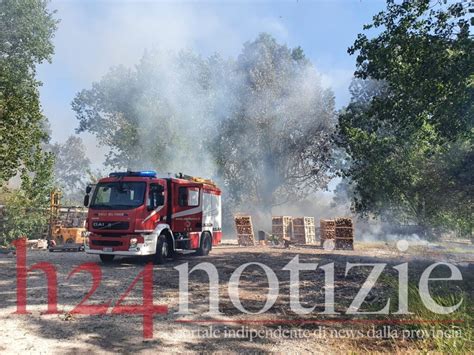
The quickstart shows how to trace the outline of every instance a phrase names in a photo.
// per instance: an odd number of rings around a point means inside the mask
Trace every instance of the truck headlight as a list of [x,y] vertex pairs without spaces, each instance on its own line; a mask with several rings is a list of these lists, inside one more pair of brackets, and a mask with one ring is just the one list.
[[135,248],[137,246],[138,240],[137,238],[131,238],[130,241],[130,247]]

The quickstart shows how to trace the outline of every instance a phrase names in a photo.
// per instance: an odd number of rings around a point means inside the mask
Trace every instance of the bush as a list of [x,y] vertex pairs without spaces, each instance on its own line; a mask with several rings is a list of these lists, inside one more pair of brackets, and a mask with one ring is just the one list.
[[40,238],[47,228],[49,215],[47,209],[42,206],[38,206],[35,200],[27,197],[25,192],[21,190],[16,190],[9,195],[6,201],[5,208],[4,227],[0,235],[0,245],[9,245],[14,240],[23,236],[33,239]]

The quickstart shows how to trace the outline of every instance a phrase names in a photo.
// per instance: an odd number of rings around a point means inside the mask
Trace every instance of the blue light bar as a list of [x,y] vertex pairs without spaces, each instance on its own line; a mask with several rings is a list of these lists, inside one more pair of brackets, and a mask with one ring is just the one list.
[[155,177],[157,176],[157,172],[152,170],[147,170],[149,171],[143,171],[137,172],[138,174],[138,176],[145,177]]
[[152,170],[147,170],[149,171],[140,171],[134,172],[130,171],[124,172],[113,172],[109,174],[109,177],[148,177],[153,178],[157,176],[157,172]]

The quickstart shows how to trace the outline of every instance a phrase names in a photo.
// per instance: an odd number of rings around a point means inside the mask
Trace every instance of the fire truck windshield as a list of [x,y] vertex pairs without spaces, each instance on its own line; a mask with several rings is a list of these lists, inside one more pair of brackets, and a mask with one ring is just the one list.
[[89,207],[93,209],[131,209],[140,206],[144,203],[144,198],[146,186],[146,182],[127,182],[119,181],[117,182],[99,183],[96,187],[91,203]]

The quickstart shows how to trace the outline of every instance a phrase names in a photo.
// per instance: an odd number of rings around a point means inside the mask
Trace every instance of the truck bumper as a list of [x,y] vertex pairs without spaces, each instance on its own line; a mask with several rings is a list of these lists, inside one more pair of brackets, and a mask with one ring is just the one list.
[[144,256],[151,255],[155,254],[156,248],[155,243],[144,243],[142,244],[137,244],[137,248],[131,248],[127,251],[119,250],[114,251],[113,248],[92,249],[88,246],[85,246],[85,252],[89,254],[94,254],[98,255],[101,254],[105,254],[123,256]]

